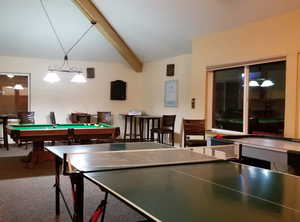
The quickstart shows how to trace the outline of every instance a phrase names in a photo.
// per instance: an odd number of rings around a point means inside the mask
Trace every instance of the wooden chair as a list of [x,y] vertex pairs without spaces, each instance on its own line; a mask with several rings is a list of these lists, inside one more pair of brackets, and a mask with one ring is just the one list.
[[160,128],[153,128],[151,131],[151,140],[154,140],[154,136],[156,132],[158,135],[158,139],[159,143],[163,143],[164,135],[171,135],[171,143],[173,147],[174,145],[174,135],[175,123],[176,115],[163,115],[162,118],[161,124]]
[[[35,122],[35,112],[19,112],[18,111],[17,116],[19,120],[19,124],[34,124]],[[25,143],[26,149],[28,149],[28,142]],[[21,146],[22,144],[18,142],[18,145]]]
[[112,126],[113,122],[112,117],[112,113],[110,112],[97,112],[97,123],[104,123],[111,124]]
[[71,113],[70,118],[71,122],[74,123],[90,123],[91,121],[91,114],[85,113]]
[[[184,138],[184,147],[199,146],[206,146],[207,143],[205,139],[205,120],[193,120],[183,119]],[[190,136],[203,136],[203,139],[190,139]]]
[[20,124],[34,124],[35,122],[35,112],[18,112],[17,114],[19,121]]

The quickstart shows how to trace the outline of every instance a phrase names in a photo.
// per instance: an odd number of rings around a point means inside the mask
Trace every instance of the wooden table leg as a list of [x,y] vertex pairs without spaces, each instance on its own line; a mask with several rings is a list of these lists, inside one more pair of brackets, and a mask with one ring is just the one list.
[[133,125],[134,124],[133,128],[134,126],[134,141],[136,141],[137,136],[136,138],[137,134],[137,132],[136,128],[137,118],[135,117],[133,117],[134,119],[133,123],[134,121]]
[[129,138],[130,136],[130,143],[132,140],[132,126],[133,122],[132,124],[133,120],[133,118],[134,117],[130,116],[130,133]]
[[149,141],[149,134],[150,126],[149,128],[150,120],[151,119],[147,119],[147,124],[146,122],[147,126],[147,141]]
[[126,143],[127,129],[127,122],[128,120],[126,114],[124,117],[125,122],[124,133],[124,140]]
[[33,168],[39,163],[54,159],[53,155],[51,153],[44,151],[44,141],[33,141],[33,149],[31,153],[30,151],[29,158],[29,162],[27,163],[27,167],[29,168]]

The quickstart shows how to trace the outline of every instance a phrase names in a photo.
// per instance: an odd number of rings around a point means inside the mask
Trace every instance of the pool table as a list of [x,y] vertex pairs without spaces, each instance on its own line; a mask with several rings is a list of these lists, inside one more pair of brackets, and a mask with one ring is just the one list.
[[96,124],[90,123],[76,123],[74,124],[59,124],[55,125],[47,124],[37,124],[15,125],[11,125],[7,126],[7,132],[15,142],[19,143],[22,142],[27,142],[31,141],[33,144],[33,150],[30,155],[29,162],[31,166],[40,161],[47,158],[47,153],[44,152],[44,141],[67,141],[71,143],[75,141],[81,143],[91,139],[108,139],[113,143],[115,139],[120,133],[120,129],[111,125],[103,123]]

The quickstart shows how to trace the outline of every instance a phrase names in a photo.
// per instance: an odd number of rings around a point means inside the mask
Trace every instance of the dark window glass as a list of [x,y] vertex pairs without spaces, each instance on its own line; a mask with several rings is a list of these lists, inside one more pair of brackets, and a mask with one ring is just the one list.
[[213,110],[213,128],[229,130],[243,132],[243,95],[244,67],[239,67],[237,68],[227,69],[215,71],[214,73]]
[[285,96],[285,78],[286,62],[276,62],[272,63],[262,64],[250,66],[249,93],[249,127],[248,129],[249,133],[260,134],[268,134],[283,135],[284,125]]
[[24,76],[15,74],[0,74],[0,114],[16,114],[17,112],[21,112],[28,111],[28,76]]

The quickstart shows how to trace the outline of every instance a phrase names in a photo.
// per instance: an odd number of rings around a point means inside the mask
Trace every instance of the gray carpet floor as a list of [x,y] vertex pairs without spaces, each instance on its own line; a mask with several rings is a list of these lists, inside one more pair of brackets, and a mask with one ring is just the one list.
[[[0,221],[6,222],[47,221],[71,221],[63,204],[61,207],[61,215],[58,217],[55,216],[54,182],[54,175],[53,164],[51,161],[40,164],[34,169],[27,169],[21,159],[29,152],[22,147],[11,147],[9,152],[0,148]],[[106,221],[110,222],[139,221],[144,219],[143,217],[110,195],[108,201],[108,206],[106,214]],[[85,221],[88,221],[91,214],[98,205],[104,196],[97,186],[88,181],[85,181]],[[61,176],[62,189],[65,193],[70,206],[72,206],[69,177]]]

